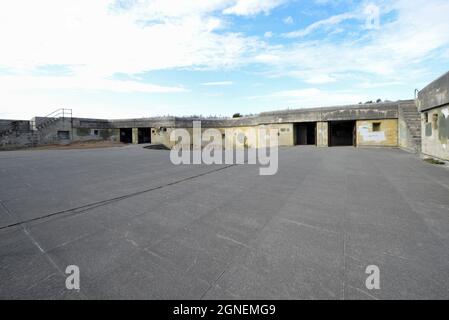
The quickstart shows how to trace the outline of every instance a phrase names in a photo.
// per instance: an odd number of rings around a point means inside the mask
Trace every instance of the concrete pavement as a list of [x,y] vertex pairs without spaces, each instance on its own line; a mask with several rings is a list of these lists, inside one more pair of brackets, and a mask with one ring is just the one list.
[[[135,145],[121,148],[82,150],[17,151],[0,153],[0,298],[65,299],[119,298],[170,299],[449,299],[449,170],[423,162],[414,155],[395,149],[373,149],[296,147],[279,149],[279,172],[274,176],[259,176],[256,165],[203,165],[175,166],[170,163],[168,151],[148,150]],[[70,291],[65,288],[65,268],[69,265],[79,265],[81,276],[81,291]],[[377,265],[380,269],[380,290],[368,290],[365,285],[367,265]]]

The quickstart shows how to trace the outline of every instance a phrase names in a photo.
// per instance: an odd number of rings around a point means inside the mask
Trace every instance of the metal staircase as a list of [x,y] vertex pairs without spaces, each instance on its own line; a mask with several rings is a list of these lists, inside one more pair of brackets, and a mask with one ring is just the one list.
[[[40,132],[60,120],[65,121],[70,121],[71,126],[73,124],[72,109],[60,108],[47,115],[44,117],[38,117],[31,120],[27,122],[21,121],[12,121],[7,127],[0,131],[0,138],[3,138],[3,143],[8,144],[8,136],[19,137],[24,138],[30,142],[26,144],[30,146],[35,146],[39,144],[39,140]],[[25,122],[28,125],[24,125]]]
[[55,122],[61,119],[65,122],[66,119],[71,121],[72,123],[72,109],[62,108],[60,108],[45,116],[43,121],[37,124],[36,121],[30,121],[31,127],[34,131],[35,130],[39,131],[49,126]]

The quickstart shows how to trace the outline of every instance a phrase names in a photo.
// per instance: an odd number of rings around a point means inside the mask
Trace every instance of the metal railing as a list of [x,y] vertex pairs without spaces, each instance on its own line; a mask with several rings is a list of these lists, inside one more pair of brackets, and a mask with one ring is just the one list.
[[37,124],[36,121],[30,121],[31,127],[35,130],[39,130],[54,122],[59,119],[63,120],[68,119],[72,122],[73,112],[72,114],[72,109],[64,108],[60,108],[43,117],[38,117],[40,118],[44,118],[45,120]]
[[44,118],[60,118],[58,117],[66,118],[64,117],[72,118],[72,109],[63,108],[59,108],[61,109],[58,109],[45,116]]

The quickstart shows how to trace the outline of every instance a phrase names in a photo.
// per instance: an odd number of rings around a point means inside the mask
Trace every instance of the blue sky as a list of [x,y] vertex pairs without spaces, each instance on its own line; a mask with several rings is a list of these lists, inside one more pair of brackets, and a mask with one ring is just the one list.
[[27,119],[37,115],[44,115],[60,107],[72,108],[75,116],[107,118],[146,117],[164,115],[206,115],[229,116],[237,112],[247,114],[270,110],[359,103],[379,98],[392,100],[413,98],[415,88],[420,89],[449,69],[449,0],[379,0],[367,1],[345,0],[210,0],[206,1],[158,0],[16,0],[1,2],[0,9],[0,118]]

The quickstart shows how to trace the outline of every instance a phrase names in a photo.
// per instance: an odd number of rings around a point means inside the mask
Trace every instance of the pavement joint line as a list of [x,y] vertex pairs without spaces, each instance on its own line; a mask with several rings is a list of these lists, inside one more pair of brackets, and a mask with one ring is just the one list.
[[[38,249],[53,266],[63,277],[65,277],[65,273],[64,272],[59,266],[42,247],[29,231],[26,226],[26,224],[22,223],[24,224],[19,224],[22,229],[22,230],[27,237]],[[12,218],[12,216],[11,212],[4,202],[0,200],[0,205],[8,215]],[[87,298],[85,294],[81,293],[80,294],[85,298]]]
[[[178,180],[162,185],[143,190],[128,194],[112,198],[91,203],[85,205],[51,213],[49,214],[31,219],[21,221],[0,227],[0,230],[2,230],[32,222],[46,219],[55,216],[61,215],[67,213],[71,213],[78,214],[98,207],[129,198],[143,194],[153,191],[161,189],[174,185],[201,177],[213,173],[224,170],[231,167],[236,166],[236,164],[232,164],[223,167],[205,172]],[[12,215],[9,216],[13,219]],[[3,202],[1,202],[4,208]]]
[[[216,286],[219,281],[227,271],[229,271],[235,261],[235,256],[234,256],[223,271],[215,280],[210,283],[208,288],[203,293],[199,299],[199,300],[203,300],[210,290],[215,286]],[[258,233],[261,233],[271,222],[275,220],[275,218],[279,216],[281,211],[281,208],[279,208],[279,211],[269,219],[258,229]],[[248,246],[245,246],[240,249],[241,251],[246,250],[252,250],[256,249],[251,247],[251,243],[259,236],[257,235],[256,234],[253,238],[248,241]],[[306,181],[306,177],[310,175],[312,171],[310,171],[304,176],[302,182],[294,189],[297,190],[301,184],[305,181]],[[287,197],[286,195],[286,198],[290,197],[293,193],[293,191],[291,191]]]

